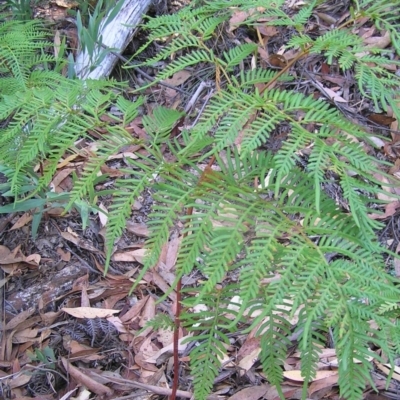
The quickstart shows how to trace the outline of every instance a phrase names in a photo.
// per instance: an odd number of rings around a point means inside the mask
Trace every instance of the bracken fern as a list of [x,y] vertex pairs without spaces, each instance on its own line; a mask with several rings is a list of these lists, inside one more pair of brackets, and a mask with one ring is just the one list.
[[[306,54],[320,54],[328,63],[337,60],[341,69],[354,69],[360,91],[382,109],[392,106],[396,116],[400,115],[395,99],[399,77],[382,69],[386,58],[379,50],[360,56],[363,46],[358,37],[347,30],[332,30],[317,38],[309,38],[301,29],[314,10],[314,1],[290,17],[284,10],[284,1],[204,1],[197,9],[194,4],[174,15],[150,19],[145,26],[150,32],[148,41],[139,51],[137,57],[155,41],[166,41],[164,48],[153,58],[142,63],[150,66],[169,57],[175,59],[155,77],[160,81],[189,66],[209,64],[221,89],[212,97],[194,128],[182,131],[179,138],[169,138],[170,129],[183,114],[160,107],[143,120],[149,140],[139,143],[145,148],[122,171],[125,176],[116,179],[114,188],[96,194],[112,196],[106,235],[107,266],[110,261],[115,240],[121,235],[133,203],[145,188],[153,192],[154,204],[148,223],[151,233],[146,246],[148,253],[140,277],[157,263],[162,247],[169,239],[171,231],[181,227],[182,240],[176,262],[176,279],[197,269],[206,278],[198,287],[185,290],[181,320],[198,345],[190,356],[196,399],[206,399],[229,346],[229,333],[242,329],[255,331],[261,338],[260,360],[269,381],[276,386],[282,399],[283,366],[291,340],[293,319],[297,321],[293,334],[298,338],[304,381],[303,399],[307,397],[307,385],[315,376],[320,349],[331,335],[339,360],[339,381],[342,398],[360,400],[367,381],[372,385],[370,358],[381,358],[370,349],[377,345],[391,363],[400,348],[397,302],[399,297],[398,281],[385,271],[384,252],[374,234],[381,225],[367,216],[382,189],[372,173],[381,171],[382,164],[365,153],[359,142],[370,140],[363,130],[347,120],[327,102],[279,88],[280,82],[290,82],[290,77],[259,68],[241,73],[237,67],[255,55],[257,44],[241,44],[220,54],[213,42],[216,31],[220,31],[234,11],[251,11],[242,25],[251,25],[261,17],[267,17],[272,25],[288,27],[297,32],[288,43]],[[123,128],[136,116],[141,100],[131,103],[110,89],[117,85],[111,82],[69,81],[52,71],[48,78],[32,64],[22,72],[24,47],[10,51],[1,47],[0,57],[8,59],[9,66],[1,71],[0,86],[13,79],[17,90],[1,95],[0,118],[10,120],[1,137],[0,162],[6,167],[14,195],[19,195],[23,179],[38,161],[44,162],[44,173],[39,179],[41,188],[48,185],[60,157],[73,146],[74,140],[104,125],[99,117],[116,104],[122,116],[109,115],[116,123],[108,128],[100,149],[90,156],[82,176],[70,193],[70,203],[91,196],[98,171],[110,155],[127,144],[138,144]],[[395,47],[399,49],[398,20],[385,19],[387,11],[394,3],[382,0],[378,2],[360,1],[353,17],[367,16],[390,32]],[[287,138],[276,154],[263,149],[265,143],[282,122],[289,127]],[[333,175],[342,195],[346,210],[323,190]],[[278,80],[278,88],[257,91],[255,85],[268,85]],[[45,57],[34,64],[58,63]],[[28,84],[36,75],[42,80],[33,87]],[[216,158],[212,168],[205,167],[211,157]],[[223,281],[237,275],[237,280],[227,285]],[[35,34],[22,40],[29,43],[36,40]]]

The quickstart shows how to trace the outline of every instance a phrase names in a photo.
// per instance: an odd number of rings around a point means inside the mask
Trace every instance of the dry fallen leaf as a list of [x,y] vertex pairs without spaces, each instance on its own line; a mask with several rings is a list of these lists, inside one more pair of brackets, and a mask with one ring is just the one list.
[[143,260],[145,256],[146,250],[147,249],[139,249],[135,250],[115,253],[112,257],[113,261],[118,262],[138,262],[142,264],[143,264]]
[[385,207],[385,212],[382,214],[373,213],[375,214],[369,214],[368,217],[372,219],[377,219],[377,220],[381,219],[385,219],[395,214],[400,207],[400,202],[396,201],[394,202],[388,203]]
[[[283,374],[285,378],[295,381],[300,382],[304,382],[304,378],[301,375],[301,371],[299,370],[293,370],[291,371],[284,371]],[[315,378],[311,381],[315,381],[326,378],[331,376],[338,375],[338,371],[322,370],[323,371],[318,371],[317,370]]]
[[56,251],[59,256],[60,256],[61,260],[66,262],[70,261],[71,257],[71,253],[68,251],[64,251],[63,249],[59,248],[58,247]]
[[32,315],[33,315],[35,311],[35,307],[32,307],[28,309],[24,311],[23,311],[14,317],[6,324],[5,329],[6,330],[11,330],[15,328],[20,324],[25,321]]
[[104,227],[106,224],[108,220],[108,211],[105,205],[101,202],[99,205],[100,210],[105,211],[103,212],[99,211],[99,213],[98,213],[101,226]]
[[10,231],[18,229],[24,226],[32,220],[33,218],[32,214],[27,212],[28,213],[24,213],[10,229]]
[[311,396],[316,392],[322,389],[330,388],[335,385],[337,384],[339,377],[338,373],[335,374],[322,379],[317,380],[311,383],[308,389],[308,393],[310,397]]
[[141,311],[149,298],[149,296],[145,296],[131,307],[125,314],[120,317],[120,320],[124,323],[131,323],[134,319],[138,317]]
[[270,385],[264,384],[260,386],[254,386],[248,387],[237,392],[233,395],[228,398],[228,400],[256,400],[260,398],[264,398],[265,393],[270,389]]
[[385,126],[390,126],[392,122],[394,122],[396,119],[390,116],[384,114],[372,113],[367,116],[367,119],[377,124]]
[[102,384],[97,382],[82,372],[77,368],[72,365],[69,361],[62,357],[61,360],[65,369],[70,376],[87,388],[91,391],[99,396],[107,398],[112,398],[113,390]]
[[171,78],[167,79],[164,80],[164,82],[170,85],[177,86],[181,85],[182,84],[192,75],[190,72],[185,70],[181,70],[173,75]]
[[120,312],[120,310],[105,309],[86,307],[76,307],[74,308],[62,308],[61,312],[62,311],[66,312],[68,314],[77,318],[85,318],[89,319],[100,318],[106,318]]
[[[374,363],[377,365],[378,369],[379,369],[387,375],[391,374],[392,368],[390,364],[382,364],[378,362]],[[392,379],[396,379],[395,380],[400,382],[400,367],[395,366],[393,374],[391,375]]]
[[126,225],[126,229],[130,232],[134,234],[139,237],[146,237],[146,239],[149,235],[149,230],[146,224],[142,223],[135,223],[131,221],[127,221]]
[[386,31],[383,36],[376,37],[376,36],[371,37],[367,38],[364,40],[365,48],[376,48],[383,49],[387,47],[391,42],[390,32]]

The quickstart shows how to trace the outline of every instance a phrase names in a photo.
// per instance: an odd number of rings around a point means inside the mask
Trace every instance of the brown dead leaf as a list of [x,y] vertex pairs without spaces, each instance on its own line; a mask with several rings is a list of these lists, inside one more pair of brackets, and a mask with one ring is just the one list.
[[140,313],[149,298],[149,296],[145,296],[130,308],[128,312],[127,312],[119,318],[124,323],[129,323],[139,316]]
[[120,312],[120,310],[106,309],[95,308],[87,307],[78,307],[74,308],[62,308],[61,311],[63,311],[72,316],[76,318],[85,318],[89,319],[100,318],[106,318],[112,315]]
[[84,285],[81,290],[81,307],[90,308],[90,300],[87,293],[87,289]]
[[376,48],[383,49],[387,47],[391,42],[390,32],[386,31],[383,36],[374,36],[367,38],[364,40],[365,48]]
[[271,54],[268,59],[268,63],[272,66],[276,68],[282,68],[286,67],[287,63],[287,61],[285,57],[281,55],[277,54]]
[[[160,358],[164,356],[167,358],[171,357],[173,355],[174,347],[172,342],[171,344],[158,351],[152,352],[154,353],[150,355],[144,359],[146,362],[156,364],[160,364]],[[181,343],[187,340],[188,338],[192,336],[192,334],[189,335],[184,337],[178,340],[178,352],[180,353],[184,351],[188,345],[188,343]]]
[[57,248],[56,252],[60,255],[61,260],[66,262],[70,261],[71,257],[71,253],[69,251],[65,251],[61,248]]
[[127,151],[124,152],[119,154],[109,156],[107,160],[109,161],[117,159],[122,159],[127,158],[134,159],[138,159],[138,157],[135,153]]
[[[304,382],[304,378],[301,375],[301,371],[299,370],[293,370],[289,371],[284,371],[283,374],[285,378],[298,382]],[[323,370],[321,371],[317,371],[316,374],[315,378],[312,380],[313,382],[322,379],[332,376],[336,375],[339,373],[337,371]]]
[[385,210],[384,214],[379,214],[375,213],[373,214],[369,214],[368,217],[375,220],[385,219],[395,214],[400,207],[400,202],[396,201],[394,202],[389,203],[385,206]]
[[76,153],[69,156],[63,160],[58,164],[57,165],[57,169],[59,169],[63,168],[67,165],[72,161],[81,155],[77,153]]
[[30,213],[26,212],[20,217],[10,229],[10,231],[22,228],[24,226],[31,221],[32,221],[33,217]]
[[231,32],[235,30],[238,26],[248,18],[249,14],[248,12],[244,11],[237,11],[233,13],[231,18],[229,22],[229,26],[230,26],[228,31]]
[[126,333],[128,332],[119,317],[113,316],[112,317],[108,317],[107,320],[109,322],[116,328],[118,332],[122,333]]
[[8,254],[7,256],[1,259],[0,260],[0,264],[4,265],[8,264],[12,264],[17,263],[24,262],[26,257],[22,254],[20,250],[20,246],[17,246],[16,248],[9,253]]
[[25,321],[35,312],[35,309],[36,308],[32,307],[28,309],[24,311],[23,311],[16,316],[11,319],[5,326],[5,330],[12,330]]
[[182,237],[177,236],[169,241],[168,246],[165,262],[165,270],[167,271],[171,271],[175,266],[178,254],[179,249],[182,239]]
[[243,371],[249,371],[257,361],[258,359],[258,355],[259,355],[261,351],[261,347],[257,348],[255,348],[252,352],[244,356],[240,361],[238,365]]
[[154,318],[155,314],[155,302],[153,298],[149,297],[144,307],[140,318],[139,325],[140,327],[144,327],[146,323]]
[[146,224],[142,223],[135,223],[132,221],[127,221],[126,228],[128,231],[134,234],[139,237],[143,237],[147,238],[149,235],[149,230]]
[[384,114],[372,113],[367,116],[367,119],[377,124],[385,126],[390,126],[392,122],[394,122],[396,119],[390,116]]
[[113,254],[112,259],[113,261],[118,262],[138,262],[143,265],[143,260],[145,256],[147,250],[145,249],[138,249],[136,250],[129,251],[123,252],[117,252]]
[[170,85],[177,86],[178,86],[184,83],[192,75],[189,71],[183,70],[181,70],[173,75],[171,78],[167,79],[164,80],[164,82]]
[[158,371],[158,369],[154,364],[146,362],[144,359],[143,354],[142,352],[138,352],[140,353],[136,354],[134,360],[136,364],[140,367],[149,371],[156,372]]
[[232,396],[231,396],[227,399],[231,400],[256,400],[260,398],[264,398],[264,396],[270,388],[270,386],[266,384],[262,384],[264,385],[248,387],[239,391]]
[[175,291],[171,291],[171,287],[170,286],[160,274],[153,270],[152,275],[152,279],[155,285],[165,293],[169,292],[168,297],[175,302],[176,300],[176,295]]
[[56,174],[51,183],[55,189],[56,192],[58,192],[57,188],[59,188],[60,184],[72,173],[76,170],[73,168],[65,168]]
[[[117,178],[123,176],[124,174],[123,172],[115,168],[108,167],[108,166],[104,164],[104,165],[101,166],[101,170],[102,174],[105,174],[112,178]],[[123,157],[118,157],[121,158]]]
[[29,341],[31,341],[37,337],[38,333],[38,329],[36,328],[30,328],[19,331],[14,334],[12,342],[15,343],[25,343]]
[[97,253],[101,251],[99,250],[92,245],[88,240],[81,238],[75,233],[71,232],[61,232],[61,236],[66,240],[71,242],[77,246],[89,251]]
[[267,37],[271,37],[275,36],[279,33],[278,29],[274,26],[268,25],[270,24],[267,24],[263,25],[257,25],[256,27],[263,36]]
[[28,373],[22,371],[19,373],[10,380],[7,381],[7,385],[12,389],[24,386],[31,380],[32,375]]
[[[376,363],[378,369],[387,375],[389,375],[392,371],[392,366],[391,368],[390,364],[382,364],[378,362],[375,362],[375,365]],[[400,382],[400,367],[395,366],[393,374],[391,375],[392,379],[396,379],[395,380]]]
[[123,299],[127,296],[127,292],[123,291],[121,293],[117,293],[110,296],[105,299],[104,303],[104,307],[108,309],[112,309],[119,300]]
[[239,350],[237,355],[237,359],[240,360],[244,357],[252,353],[255,349],[259,349],[260,347],[260,337],[253,337],[247,336],[246,340],[245,341]]
[[99,396],[104,396],[107,398],[112,398],[113,390],[102,384],[97,382],[82,372],[71,364],[70,365],[69,361],[62,357],[61,360],[64,367],[68,374],[72,376],[76,381],[80,383],[91,391]]
[[311,383],[308,389],[308,393],[310,397],[311,396],[316,392],[322,389],[330,388],[331,387],[337,384],[339,377],[338,373],[319,380],[317,380]]
[[40,263],[41,257],[39,254],[32,254],[28,256],[27,256],[25,260],[25,263],[30,264],[28,265],[33,266],[38,267]]
[[52,312],[45,313],[40,315],[41,320],[47,325],[50,325],[54,323],[57,319],[61,313],[61,311],[54,312],[50,311]]
[[77,1],[69,0],[55,0],[55,3],[60,7],[69,9],[79,7],[79,3]]
[[11,253],[10,249],[8,247],[1,245],[0,246],[0,260],[3,260],[7,258]]
[[321,92],[327,96],[327,97],[335,102],[343,103],[347,103],[347,100],[346,100],[335,92],[335,91],[329,88],[324,86],[318,82],[316,81],[315,80],[314,84],[319,87],[321,88]]
[[392,201],[394,200],[394,196],[392,192],[392,188],[383,184],[390,184],[388,178],[378,173],[374,173],[373,176],[374,178],[382,183],[382,186],[381,186],[384,191],[388,193],[387,195],[384,193],[377,193],[377,198],[384,201]]
[[320,12],[315,12],[315,16],[316,15],[323,21],[329,24],[329,25],[333,25],[337,23],[337,19],[328,14]]
[[89,285],[89,278],[88,274],[85,274],[78,278],[73,282],[72,289],[72,290],[76,291],[75,290],[79,291],[83,288],[87,288]]
[[159,329],[157,333],[157,339],[164,347],[170,345],[173,341],[173,331],[169,329]]

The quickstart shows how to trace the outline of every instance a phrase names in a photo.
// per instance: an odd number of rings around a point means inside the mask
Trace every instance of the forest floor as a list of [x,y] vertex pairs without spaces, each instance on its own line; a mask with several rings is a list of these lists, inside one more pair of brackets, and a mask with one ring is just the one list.
[[[174,290],[161,302],[157,302],[168,290],[175,277],[173,269],[180,240],[178,233],[164,246],[158,268],[148,271],[132,294],[131,289],[143,260],[148,233],[147,220],[153,200],[150,193],[144,193],[135,204],[123,235],[116,245],[111,267],[104,277],[104,221],[99,214],[91,214],[88,226],[83,230],[80,214],[73,211],[64,216],[58,208],[49,209],[43,216],[36,239],[31,238],[32,215],[28,212],[5,215],[0,220],[0,257],[3,321],[0,361],[0,399],[102,399],[166,399],[171,392],[173,365],[172,331],[145,328],[146,322],[161,312],[174,316]],[[400,178],[400,135],[397,120],[390,114],[375,113],[371,104],[358,93],[351,74],[343,75],[316,57],[309,57],[291,70],[291,75],[298,79],[300,92],[326,98],[352,120],[366,128],[380,145],[366,150],[391,164],[387,172]],[[267,383],[257,358],[260,351],[260,340],[250,334],[238,332],[231,335],[231,347],[215,382],[212,398],[237,400],[278,399],[277,391]],[[339,399],[336,355],[333,348],[322,349],[317,377],[309,386],[309,399]],[[186,94],[157,84],[148,91],[163,106],[184,109],[194,92],[190,82],[196,71],[184,71],[174,75],[167,84],[186,90]],[[55,24],[55,42],[59,34],[67,36],[73,48],[77,35],[74,25],[68,22],[67,10],[76,4],[56,1],[35,10],[35,17],[52,19]],[[386,387],[388,369],[384,364],[371,364],[371,371],[378,393],[368,387],[364,399],[375,400],[400,397],[400,370],[394,374],[390,384]],[[396,253],[400,248],[399,202],[392,202],[386,207],[385,215],[377,216],[386,227],[376,234],[382,243]],[[272,42],[275,54],[261,54],[267,68],[283,69],[291,55],[282,50],[284,35],[275,28],[260,25],[258,29],[259,39]],[[287,356],[283,389],[286,399],[297,399],[301,397],[302,378],[299,372],[299,354],[293,337],[293,349]],[[348,2],[326,2],[310,22],[309,31],[324,29],[327,25],[338,22],[350,11]],[[86,160],[77,158],[62,166],[54,176],[53,182],[56,192],[69,191],[72,183],[72,171]],[[180,398],[191,398],[192,380],[188,363],[190,347],[183,345],[180,354]],[[386,36],[365,21],[358,33],[368,43],[377,43],[389,50],[391,45]],[[287,134],[283,126],[265,145],[273,151],[279,149]],[[109,172],[117,170],[126,154],[119,154],[109,165]],[[400,277],[400,266],[397,261],[388,259],[387,264],[392,273]],[[240,30],[227,30],[225,40],[242,40]],[[195,285],[203,276],[188,276],[185,285]],[[307,73],[318,69],[319,81],[313,80]],[[139,133],[143,128],[139,117],[134,128]],[[122,77],[136,81],[138,75]],[[150,111],[154,105],[150,102],[144,106]],[[341,197],[333,186],[332,195]],[[385,178],[377,176],[385,188]],[[387,189],[400,192],[400,187]],[[103,199],[103,206],[107,208],[107,199]],[[236,15],[236,23],[242,16]]]

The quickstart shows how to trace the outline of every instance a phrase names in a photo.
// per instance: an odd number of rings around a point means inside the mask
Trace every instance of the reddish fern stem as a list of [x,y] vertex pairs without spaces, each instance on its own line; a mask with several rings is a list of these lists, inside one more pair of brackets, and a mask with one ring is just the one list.
[[[176,400],[176,394],[178,389],[179,377],[179,350],[178,352],[179,340],[180,319],[181,311],[181,298],[182,280],[180,277],[176,286],[176,309],[175,313],[173,345],[174,372],[174,376],[171,395],[169,396],[169,400]],[[215,160],[215,156],[212,156],[207,166],[203,172],[199,180],[198,184],[205,179],[206,175],[210,171],[213,164]],[[193,207],[189,207],[186,214],[189,216],[187,222],[189,225],[191,217],[193,213]],[[183,236],[184,239],[187,235],[187,229]]]

